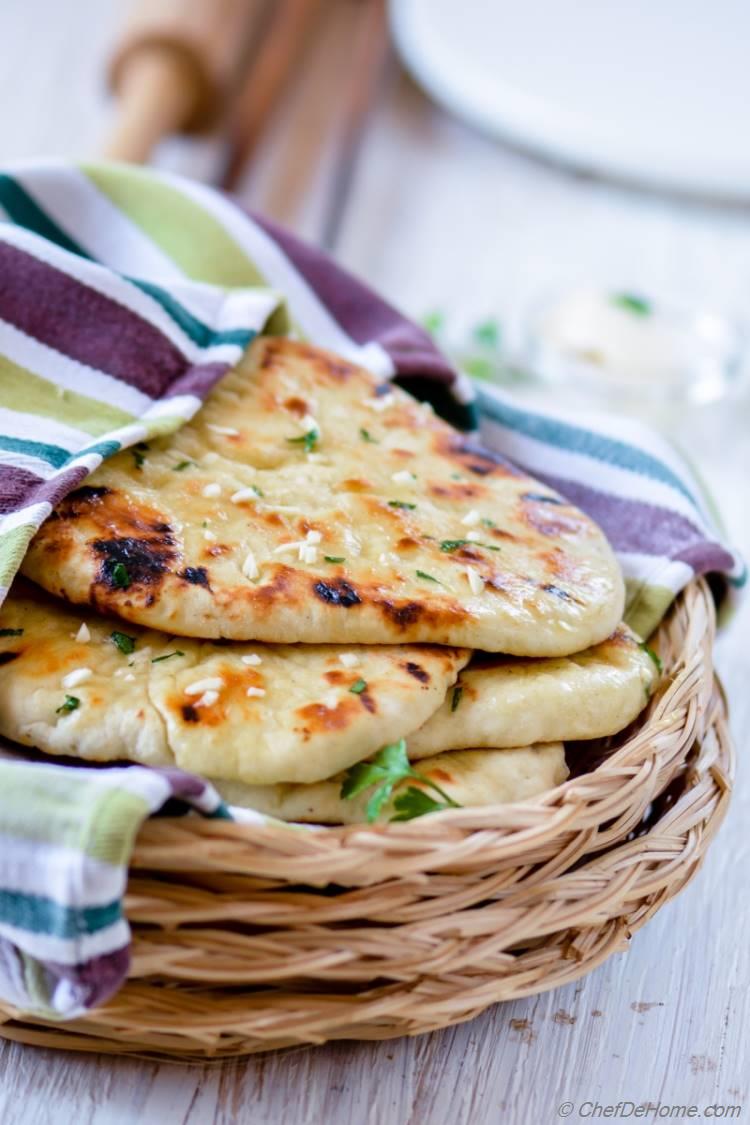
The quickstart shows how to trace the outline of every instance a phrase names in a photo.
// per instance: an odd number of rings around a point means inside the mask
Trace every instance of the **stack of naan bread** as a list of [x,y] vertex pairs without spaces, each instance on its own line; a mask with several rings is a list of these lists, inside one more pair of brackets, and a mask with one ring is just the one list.
[[[403,739],[414,771],[463,807],[530,798],[566,779],[564,741],[606,737],[626,727],[645,705],[657,674],[649,654],[622,622],[624,591],[620,569],[601,530],[582,512],[438,419],[429,407],[333,355],[283,338],[256,339],[239,367],[221,380],[194,421],[173,435],[120,452],[66,499],[40,529],[0,614],[0,734],[41,751],[96,761],[129,760],[152,765],[177,765],[210,778],[229,801],[298,822],[345,823],[364,820],[367,792],[341,797],[345,772]],[[378,815],[387,821],[405,781],[397,783]]]

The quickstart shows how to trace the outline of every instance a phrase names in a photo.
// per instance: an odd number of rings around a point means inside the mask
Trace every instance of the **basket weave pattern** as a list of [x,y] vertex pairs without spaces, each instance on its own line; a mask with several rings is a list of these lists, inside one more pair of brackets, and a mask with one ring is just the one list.
[[403,824],[303,830],[187,818],[151,820],[141,829],[133,857],[125,907],[135,937],[129,980],[113,999],[84,1018],[64,1025],[42,1022],[0,1006],[0,1034],[22,1041],[72,1049],[196,1058],[228,1056],[333,1039],[381,1039],[424,1032],[472,1018],[491,1004],[567,984],[626,947],[630,936],[693,877],[727,807],[733,769],[725,703],[711,666],[715,611],[707,584],[699,579],[681,595],[654,640],[664,662],[665,680],[636,726],[578,775],[531,803],[450,811]]

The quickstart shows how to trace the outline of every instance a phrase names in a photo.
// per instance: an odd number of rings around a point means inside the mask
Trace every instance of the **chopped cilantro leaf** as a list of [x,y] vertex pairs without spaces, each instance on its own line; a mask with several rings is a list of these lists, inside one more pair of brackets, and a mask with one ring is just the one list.
[[451,712],[455,712],[460,704],[464,689],[462,685],[456,685],[453,690],[451,702]]
[[333,556],[329,556],[325,555],[323,559],[327,562],[336,564],[338,563],[342,563],[346,561],[345,557]]
[[416,509],[417,505],[414,503],[396,500],[388,500],[388,506],[398,509],[411,510]]
[[501,331],[500,326],[497,320],[489,319],[478,324],[474,327],[472,335],[475,341],[480,345],[487,348],[497,348],[501,340]]
[[437,800],[421,789],[411,786],[395,797],[393,804],[396,815],[390,818],[393,822],[398,822],[410,820],[432,812],[442,811],[452,807],[458,807],[455,802]]
[[259,487],[255,485],[251,485],[252,491],[260,498],[264,498],[264,493]]
[[56,710],[56,714],[63,714],[71,712],[77,709],[80,705],[80,700],[76,697],[66,694],[64,703]]
[[421,789],[411,786],[394,800],[395,815],[392,820],[407,820],[427,813],[460,806],[433,781],[412,769],[407,756],[405,739],[386,746],[369,762],[357,763],[348,770],[344,777],[340,793],[342,799],[350,799],[374,786],[374,791],[366,806],[366,815],[369,823],[374,822],[390,797],[396,784],[408,778],[412,778],[436,792],[442,800],[437,801]]
[[23,628],[12,629],[14,628],[4,628],[0,630],[0,637],[13,637],[22,635],[24,632]]
[[454,540],[445,540],[441,541],[440,546],[441,551],[448,553],[467,545],[470,541],[466,539],[456,539]]
[[178,472],[183,471],[187,468],[196,464],[194,461],[188,460],[183,460],[177,464],[172,467],[172,471]]
[[145,460],[145,454],[149,449],[148,443],[140,442],[130,449],[134,459],[136,469],[141,470]]
[[125,589],[130,586],[131,580],[127,569],[123,563],[117,562],[112,569],[111,576],[113,584],[119,588]]
[[482,518],[481,521],[482,525],[489,528],[494,528],[496,525],[494,521],[488,518]]
[[122,632],[117,631],[113,631],[110,635],[112,641],[121,653],[128,655],[134,652],[136,645],[136,638]]
[[290,444],[300,444],[304,446],[304,450],[308,453],[314,450],[319,440],[319,432],[316,428],[312,428],[306,433],[298,437],[285,439]]
[[362,440],[368,443],[379,444],[378,440],[374,438],[366,428],[360,428],[359,433]]
[[611,303],[637,316],[644,317],[649,316],[653,311],[651,303],[647,300],[637,295],[629,293],[620,293],[611,295]]
[[363,678],[359,678],[350,686],[349,691],[355,694],[362,694],[367,688],[367,683]]
[[416,576],[422,579],[435,583],[440,584],[438,580],[433,576],[425,572],[420,570],[416,570]]
[[171,659],[173,657],[180,657],[184,656],[184,652],[177,650],[172,652],[152,659],[151,663],[157,663]]

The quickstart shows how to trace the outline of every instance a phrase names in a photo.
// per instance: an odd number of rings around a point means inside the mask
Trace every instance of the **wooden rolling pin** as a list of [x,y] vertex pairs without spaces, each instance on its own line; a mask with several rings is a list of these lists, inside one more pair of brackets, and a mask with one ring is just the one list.
[[110,62],[108,79],[118,102],[117,118],[103,151],[107,158],[145,163],[159,140],[171,133],[200,131],[213,125],[221,112],[228,90],[235,83],[260,7],[256,0],[138,0],[132,11],[122,41]]

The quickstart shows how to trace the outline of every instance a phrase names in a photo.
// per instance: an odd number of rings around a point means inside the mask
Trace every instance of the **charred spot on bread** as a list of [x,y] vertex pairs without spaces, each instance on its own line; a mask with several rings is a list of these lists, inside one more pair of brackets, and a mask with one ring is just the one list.
[[123,589],[123,583],[119,577],[123,567],[128,580],[127,585],[153,585],[162,581],[176,555],[171,536],[150,537],[126,537],[118,539],[104,539],[94,540],[91,545],[93,551],[101,560],[96,581],[111,590]]
[[199,720],[199,715],[197,710],[193,704],[182,704],[181,711],[182,717],[185,722],[192,723],[197,723]]
[[419,664],[412,661],[407,661],[403,666],[407,673],[412,676],[420,682],[426,684],[430,682],[430,674]]
[[9,651],[4,652],[0,653],[0,666],[2,666],[12,662],[13,660],[17,659],[20,654],[19,652]]
[[361,598],[353,586],[348,582],[342,579],[336,579],[329,582],[318,581],[313,584],[313,590],[317,597],[329,604],[348,608],[361,604]]
[[205,567],[192,567],[188,566],[178,573],[178,577],[193,585],[198,585],[210,590],[210,585],[207,571]]

